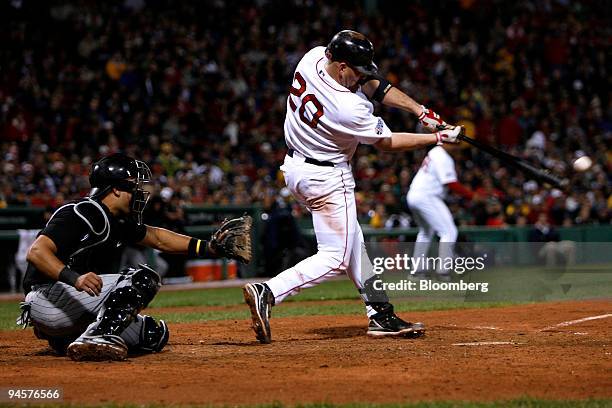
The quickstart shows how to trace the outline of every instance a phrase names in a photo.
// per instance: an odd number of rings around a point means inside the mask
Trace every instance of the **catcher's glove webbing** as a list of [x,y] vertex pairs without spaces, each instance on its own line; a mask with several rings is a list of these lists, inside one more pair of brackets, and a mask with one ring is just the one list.
[[212,235],[210,243],[211,248],[217,256],[235,259],[247,265],[251,261],[252,253],[251,239],[252,217],[244,215],[241,217],[224,221],[216,232]]

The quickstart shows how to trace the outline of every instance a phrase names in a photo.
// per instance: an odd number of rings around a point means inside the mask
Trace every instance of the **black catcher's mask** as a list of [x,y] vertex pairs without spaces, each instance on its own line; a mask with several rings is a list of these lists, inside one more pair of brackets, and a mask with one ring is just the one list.
[[130,204],[131,213],[135,218],[138,223],[142,223],[142,214],[149,198],[150,193],[144,189],[144,185],[150,182],[152,176],[149,167],[142,161],[136,160],[124,154],[118,153],[103,158],[94,164],[89,179],[92,189],[90,193],[90,197],[95,200],[100,200],[106,196],[114,187],[121,191],[130,192],[132,196]]

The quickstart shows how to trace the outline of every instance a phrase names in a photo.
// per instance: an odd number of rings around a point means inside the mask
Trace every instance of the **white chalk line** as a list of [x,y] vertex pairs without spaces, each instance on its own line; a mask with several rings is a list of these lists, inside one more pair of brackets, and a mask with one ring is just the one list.
[[477,326],[469,327],[459,326],[455,324],[449,324],[444,326],[439,326],[442,328],[462,329],[467,330],[502,330],[504,329],[500,328],[492,326]]
[[588,321],[607,318],[612,317],[612,313],[607,314],[587,317],[575,320],[562,322],[558,324],[550,326],[537,330],[538,332],[542,332],[551,330],[576,324]]
[[459,343],[454,343],[451,345],[456,346],[479,346],[498,345],[518,345],[523,344],[525,343],[521,343],[509,341],[490,341],[488,342],[481,342]]

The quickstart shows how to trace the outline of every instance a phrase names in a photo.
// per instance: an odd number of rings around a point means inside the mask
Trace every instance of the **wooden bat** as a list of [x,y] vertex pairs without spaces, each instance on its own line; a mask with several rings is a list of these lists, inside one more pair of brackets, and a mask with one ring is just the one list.
[[484,151],[493,156],[499,159],[506,164],[518,169],[527,174],[554,187],[563,188],[568,184],[568,180],[559,178],[558,176],[552,174],[547,170],[537,168],[523,160],[513,155],[509,154],[494,147],[466,136],[463,130],[458,137],[458,139],[466,142],[479,149]]

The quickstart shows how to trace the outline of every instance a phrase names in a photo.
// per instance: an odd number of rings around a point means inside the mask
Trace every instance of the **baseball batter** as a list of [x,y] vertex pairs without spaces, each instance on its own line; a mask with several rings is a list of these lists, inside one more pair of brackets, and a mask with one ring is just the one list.
[[26,297],[22,305],[21,325],[31,323],[38,338],[47,340],[52,348],[60,355],[67,354],[74,360],[120,360],[126,358],[129,351],[139,353],[161,351],[169,340],[168,326],[162,321],[156,322],[151,316],[138,314],[155,296],[160,286],[160,278],[156,271],[143,264],[116,273],[122,250],[126,244],[138,244],[154,248],[164,252],[188,254],[192,256],[230,256],[247,263],[250,259],[250,216],[225,222],[209,242],[143,224],[141,219],[149,194],[143,187],[151,178],[150,170],[145,163],[121,154],[116,154],[104,158],[95,164],[90,175],[90,182],[93,188],[90,197],[63,205],[52,216],[27,253],[28,266],[23,285]]
[[[447,188],[471,200],[473,194],[470,190],[461,185],[458,181],[454,160],[448,151],[455,149],[456,145],[435,146],[430,150],[424,159],[419,170],[413,180],[407,195],[407,203],[419,228],[414,250],[413,257],[426,256],[435,233],[438,235],[440,240],[438,256],[443,259],[453,257],[454,244],[456,243],[458,232],[451,213],[444,201]],[[437,269],[436,273],[441,280],[448,280],[450,271]],[[425,271],[415,271],[420,274]]]
[[296,199],[311,211],[317,242],[317,253],[262,284],[247,284],[244,288],[245,300],[251,310],[254,332],[261,343],[269,343],[271,339],[269,320],[272,305],[277,305],[288,296],[297,294],[300,290],[314,286],[333,276],[346,272],[357,288],[366,304],[366,311],[370,321],[367,333],[372,336],[420,335],[424,330],[423,324],[406,322],[396,315],[385,294],[373,294],[370,287],[369,260],[365,251],[363,235],[357,217],[354,192],[355,184],[350,162],[359,143],[370,144],[387,151],[400,151],[420,148],[431,144],[454,143],[460,131],[459,127],[430,134],[417,134],[392,132],[382,118],[373,115],[373,100],[414,113],[424,126],[434,131],[438,125],[446,125],[437,114],[418,104],[377,74],[377,66],[372,62],[373,46],[364,35],[354,31],[344,30],[335,35],[327,47],[316,47],[306,53],[297,66],[289,92],[284,130],[288,151],[281,169],[288,187]]

